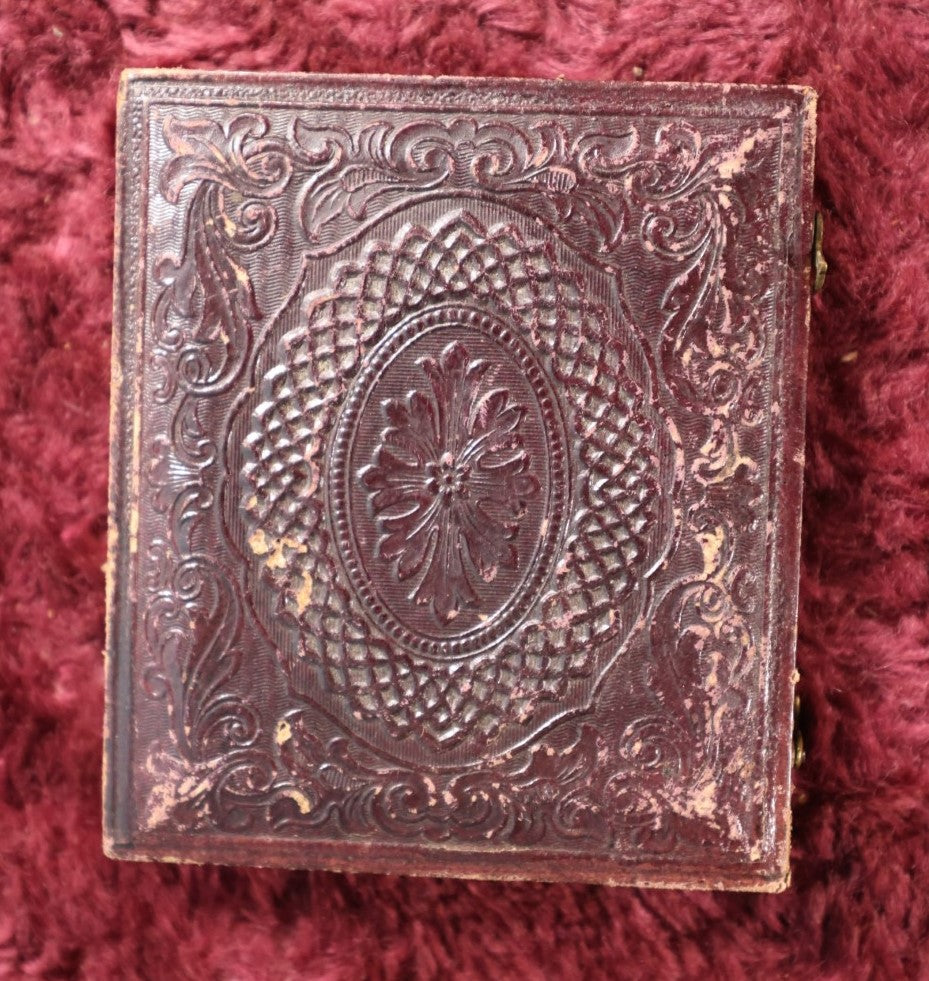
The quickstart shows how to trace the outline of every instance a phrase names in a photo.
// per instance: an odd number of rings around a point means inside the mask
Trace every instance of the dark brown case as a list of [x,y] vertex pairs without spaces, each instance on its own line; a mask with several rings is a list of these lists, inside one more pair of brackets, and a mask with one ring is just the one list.
[[804,88],[130,71],[120,85],[113,374],[104,847],[111,857],[641,885],[779,890],[788,882],[792,714],[810,265],[815,94]]

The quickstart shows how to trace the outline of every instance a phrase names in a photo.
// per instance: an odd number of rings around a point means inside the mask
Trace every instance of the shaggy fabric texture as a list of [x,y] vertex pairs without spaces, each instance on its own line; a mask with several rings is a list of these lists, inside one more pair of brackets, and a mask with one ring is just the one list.
[[[309,977],[796,977],[927,976],[929,969],[929,514],[929,11],[922,0],[690,0],[434,0],[110,0],[1,0],[0,5],[0,818],[0,972],[5,976],[252,978]],[[665,893],[597,888],[118,864],[101,857],[100,793],[107,445],[115,91],[124,66],[472,74],[806,83],[821,92],[817,195],[826,216],[829,280],[813,308],[799,660],[808,760],[797,781],[793,889],[779,896]]]

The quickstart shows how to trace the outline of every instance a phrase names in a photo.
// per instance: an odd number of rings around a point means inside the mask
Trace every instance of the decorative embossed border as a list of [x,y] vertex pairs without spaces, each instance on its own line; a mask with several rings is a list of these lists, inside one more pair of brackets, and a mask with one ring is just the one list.
[[140,357],[146,262],[140,231],[145,222],[147,109],[158,100],[191,105],[228,97],[228,86],[234,82],[236,102],[306,107],[308,101],[333,107],[360,105],[359,84],[378,88],[386,106],[448,109],[470,104],[476,95],[494,96],[501,111],[558,111],[566,93],[597,108],[598,113],[633,113],[639,99],[650,112],[663,103],[670,114],[713,115],[722,110],[738,115],[738,109],[784,106],[793,123],[794,155],[788,185],[803,202],[798,226],[784,229],[787,269],[776,320],[785,326],[775,358],[786,368],[778,377],[781,412],[775,422],[769,501],[787,503],[788,514],[771,525],[775,536],[768,541],[768,628],[763,645],[768,683],[764,759],[768,769],[768,802],[777,846],[770,860],[717,870],[653,861],[632,863],[573,854],[566,866],[561,856],[537,852],[477,854],[446,848],[432,854],[393,845],[374,855],[368,846],[314,842],[312,846],[288,839],[259,843],[246,836],[235,837],[236,862],[466,875],[501,878],[585,879],[617,883],[768,889],[783,887],[789,834],[789,750],[787,743],[791,706],[802,452],[803,387],[809,280],[806,259],[810,243],[814,96],[806,89],[715,86],[604,86],[581,83],[525,82],[505,93],[493,80],[471,80],[468,89],[447,80],[402,80],[378,77],[355,80],[280,75],[270,84],[253,76],[215,74],[205,83],[200,75],[157,71],[133,73],[121,85],[121,128],[125,141],[120,147],[117,195],[118,224],[114,320],[123,329],[114,332],[108,605],[107,732],[105,793],[107,850],[113,855],[134,858],[183,856],[191,860],[222,860],[230,854],[230,834],[188,836],[162,832],[149,838],[134,831],[130,796],[133,759],[132,690],[134,671],[131,636],[134,623],[139,489],[140,467]]

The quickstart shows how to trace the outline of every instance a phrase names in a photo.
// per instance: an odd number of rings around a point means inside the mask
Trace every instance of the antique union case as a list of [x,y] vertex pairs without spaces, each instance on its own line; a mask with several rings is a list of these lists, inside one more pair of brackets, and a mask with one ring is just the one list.
[[808,301],[815,93],[803,88],[429,78],[283,76],[146,71],[123,77],[119,113],[104,847],[111,857],[622,884],[778,890],[788,883],[790,768]]

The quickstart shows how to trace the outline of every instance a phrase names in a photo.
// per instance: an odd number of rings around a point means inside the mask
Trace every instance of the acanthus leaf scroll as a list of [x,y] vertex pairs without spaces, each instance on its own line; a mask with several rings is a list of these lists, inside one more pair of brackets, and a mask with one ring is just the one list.
[[330,254],[388,216],[407,207],[411,192],[418,200],[456,195],[492,199],[528,216],[540,215],[572,245],[590,255],[607,257],[615,249],[626,226],[621,179],[631,168],[638,140],[634,127],[614,134],[585,132],[571,137],[560,123],[545,121],[523,127],[507,122],[484,123],[468,116],[449,121],[420,121],[398,125],[387,121],[368,124],[354,135],[344,128],[313,126],[297,118],[293,128],[297,165],[309,174],[301,194],[301,222],[313,253]]
[[[167,202],[178,205],[188,184],[194,189],[185,207],[179,256],[167,254],[157,260],[153,275],[160,288],[153,303],[150,363],[156,380],[152,395],[165,421],[163,432],[154,435],[148,479],[154,513],[164,515],[164,532],[151,543],[144,623],[150,661],[143,678],[147,694],[167,701],[174,747],[160,751],[179,754],[186,779],[179,778],[174,811],[187,811],[198,822],[208,813],[236,815],[249,823],[248,811],[231,804],[263,782],[255,774],[267,772],[266,760],[257,744],[261,732],[259,713],[250,700],[234,690],[242,656],[240,646],[243,606],[238,586],[225,567],[199,545],[203,528],[213,519],[217,483],[217,442],[202,420],[209,404],[234,386],[253,348],[253,328],[261,319],[245,257],[268,244],[278,227],[274,201],[282,195],[291,177],[290,157],[282,141],[266,136],[270,121],[257,114],[242,114],[222,125],[213,120],[165,116],[162,138],[173,154],[160,172],[159,189]],[[197,788],[192,796],[183,792],[186,785]]]

